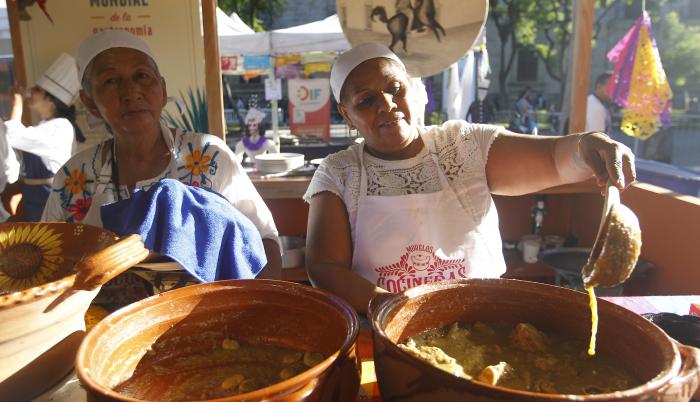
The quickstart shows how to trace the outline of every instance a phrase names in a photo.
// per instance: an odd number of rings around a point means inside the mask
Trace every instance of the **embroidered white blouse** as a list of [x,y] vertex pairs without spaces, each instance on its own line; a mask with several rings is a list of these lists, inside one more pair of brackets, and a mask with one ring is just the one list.
[[[199,186],[214,190],[226,198],[255,224],[263,238],[272,239],[279,243],[278,234],[271,213],[230,149],[220,138],[211,135],[187,132],[177,129],[173,136],[167,127],[162,127],[162,133],[171,153],[171,162],[161,174],[153,178],[136,182],[136,188],[147,190],[162,178],[176,179],[187,185]],[[111,181],[111,150],[105,149],[112,142],[104,142],[96,146],[85,150],[72,157],[59,171],[54,178],[53,187],[42,216],[42,221],[60,221],[88,223],[101,226],[101,221],[86,221],[86,216],[100,216],[91,212],[92,209],[116,200],[115,186]],[[122,185],[119,190],[123,198],[129,198],[127,187]],[[100,200],[93,204],[93,198]]]

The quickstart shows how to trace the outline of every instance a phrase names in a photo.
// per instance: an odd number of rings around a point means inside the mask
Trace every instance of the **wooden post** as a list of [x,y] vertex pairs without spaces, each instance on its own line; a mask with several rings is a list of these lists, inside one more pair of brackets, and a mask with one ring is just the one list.
[[210,133],[225,140],[226,130],[223,107],[223,94],[220,61],[216,10],[217,4],[216,0],[202,0],[202,11],[204,43],[205,71],[205,80],[206,96],[208,111],[208,124]]
[[[15,73],[15,80],[14,84],[18,85],[26,89],[27,85],[27,78],[25,61],[21,36],[19,11],[17,2],[11,1],[7,1],[7,10],[11,37],[11,41],[13,53],[13,62]],[[24,102],[23,107],[22,121],[27,126],[31,125],[31,113],[26,102]]]
[[589,85],[591,59],[592,51],[591,46],[595,8],[595,0],[576,0],[575,5],[573,48],[572,66],[573,70],[571,85],[570,109],[570,119],[569,132],[573,133],[585,131],[587,100]]

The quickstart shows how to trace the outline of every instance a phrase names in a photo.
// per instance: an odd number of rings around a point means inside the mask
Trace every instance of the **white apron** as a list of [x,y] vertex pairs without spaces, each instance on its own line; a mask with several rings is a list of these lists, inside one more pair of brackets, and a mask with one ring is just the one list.
[[[101,206],[118,201],[115,186],[112,182],[112,164],[109,156],[112,151],[108,149],[106,159],[103,163],[96,181],[95,191],[92,197],[91,205],[85,217],[81,223],[102,227],[103,226],[100,212]],[[157,179],[149,179],[136,183],[136,188],[140,188],[145,184],[151,181],[156,181],[161,178],[170,176],[168,172],[173,172],[176,168],[176,159],[173,135],[168,127],[161,123],[161,134],[163,137],[166,145],[170,151],[170,161],[164,172],[157,176]],[[126,186],[121,184],[122,193],[126,192]],[[121,198],[127,198],[130,196],[126,195]]]
[[353,243],[353,270],[376,285],[392,292],[399,292],[421,284],[452,279],[483,277],[498,277],[505,272],[505,264],[502,253],[497,214],[493,202],[486,216],[478,224],[461,204],[439,164],[433,141],[430,135],[421,135],[438,169],[442,190],[434,193],[393,196],[367,196],[367,175],[363,163],[364,145],[358,148],[360,167],[360,189]]

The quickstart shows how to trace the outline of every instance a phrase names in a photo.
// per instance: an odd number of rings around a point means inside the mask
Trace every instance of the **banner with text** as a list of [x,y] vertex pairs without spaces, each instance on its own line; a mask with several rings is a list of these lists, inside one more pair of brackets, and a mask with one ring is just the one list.
[[324,78],[318,79],[292,79],[288,80],[288,86],[290,126],[290,130],[292,134],[302,137],[308,137],[317,138],[327,141],[330,139],[330,91],[329,80]]
[[[53,1],[45,3],[46,15],[41,9],[38,1],[32,6],[24,6],[31,19],[20,24],[28,81],[28,85],[33,85],[35,81],[63,51],[74,56],[80,42],[88,36],[109,29],[119,29],[128,31],[147,42],[153,51],[161,73],[166,80],[168,95],[176,97],[187,97],[189,91],[202,91],[205,84],[204,55],[199,2],[187,0],[71,0],[69,5],[65,2]],[[77,104],[80,114],[78,123],[87,128],[85,109]],[[168,110],[173,114],[177,108],[169,105]],[[94,143],[100,139],[90,138]],[[7,6],[15,6],[9,2]]]

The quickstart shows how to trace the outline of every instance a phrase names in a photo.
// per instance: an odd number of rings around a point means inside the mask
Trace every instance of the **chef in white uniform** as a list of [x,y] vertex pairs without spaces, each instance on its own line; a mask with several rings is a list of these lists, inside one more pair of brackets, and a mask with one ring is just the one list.
[[22,169],[21,175],[22,181],[22,221],[39,221],[51,188],[52,181],[59,168],[71,157],[78,141],[85,141],[82,133],[75,123],[75,109],[74,104],[79,88],[75,58],[63,52],[55,61],[39,78],[31,91],[29,102],[30,108],[37,112],[41,120],[37,125],[28,127],[22,123],[23,95],[17,92],[13,94],[13,105],[9,120],[5,122],[1,141],[6,140],[13,149],[21,151]]
[[629,149],[599,133],[576,134],[560,137],[538,137],[514,134],[498,126],[471,124],[461,120],[449,121],[439,126],[424,127],[416,123],[416,112],[423,104],[412,88],[409,77],[401,60],[384,45],[368,43],[356,47],[340,56],[331,70],[331,87],[341,113],[351,127],[357,129],[365,141],[325,158],[315,174],[305,196],[310,205],[306,254],[307,270],[312,283],[347,299],[359,312],[365,312],[369,300],[375,295],[386,291],[399,292],[421,284],[451,279],[498,277],[505,272],[497,214],[491,194],[516,195],[529,193],[554,186],[588,179],[595,173],[601,186],[609,179],[622,190],[634,180],[633,155]]

